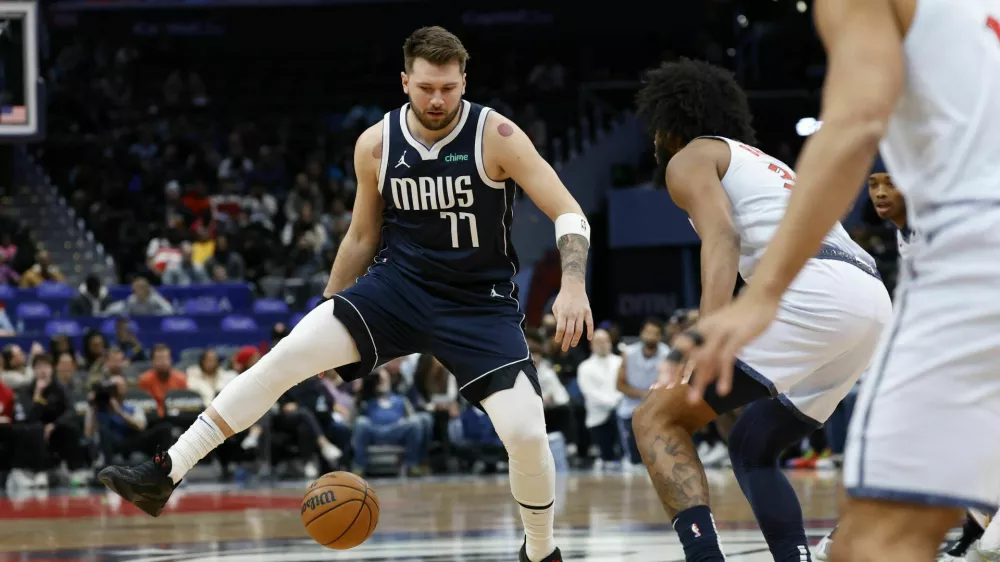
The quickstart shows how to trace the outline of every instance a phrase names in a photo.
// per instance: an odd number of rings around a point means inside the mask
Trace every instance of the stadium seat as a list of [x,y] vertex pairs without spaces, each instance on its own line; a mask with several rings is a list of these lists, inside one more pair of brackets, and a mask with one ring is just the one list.
[[17,306],[15,314],[21,320],[29,318],[51,318],[53,314],[51,309],[46,303],[40,302],[23,302]]
[[65,319],[61,320],[51,320],[46,323],[45,328],[45,334],[50,337],[58,335],[64,335],[74,337],[81,335],[83,330],[79,323],[77,321],[69,319]]
[[199,330],[198,324],[191,318],[178,316],[164,317],[160,323],[160,330],[163,332],[198,332]]
[[251,317],[240,315],[231,315],[223,318],[221,324],[221,329],[224,331],[234,332],[253,331],[258,329],[258,325],[255,319]]
[[65,284],[59,283],[44,282],[36,288],[36,292],[37,298],[44,299],[65,299],[72,298],[75,293],[74,289]]
[[253,306],[253,313],[287,313],[290,311],[287,303],[280,299],[274,298],[259,298],[254,301]]
[[14,288],[10,286],[6,285],[0,284],[0,300],[6,301],[10,301],[15,299],[18,295],[18,291]]

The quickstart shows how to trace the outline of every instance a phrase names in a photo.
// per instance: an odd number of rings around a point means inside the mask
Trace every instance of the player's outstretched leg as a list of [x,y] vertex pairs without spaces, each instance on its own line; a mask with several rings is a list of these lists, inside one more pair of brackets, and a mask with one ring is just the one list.
[[226,386],[214,400],[211,405],[165,454],[158,452],[154,459],[133,467],[110,466],[99,473],[99,480],[109,488],[150,515],[158,517],[177,484],[192,467],[229,437],[248,428],[263,416],[279,397],[291,387],[320,372],[359,361],[359,352],[347,329],[333,314],[334,301],[327,301],[308,313],[287,336],[253,366]]
[[509,473],[512,495],[518,503],[526,537],[520,555],[521,562],[558,562],[562,560],[561,552],[556,548],[553,535],[555,490],[555,477],[554,462],[546,433],[543,404],[527,376],[523,372],[518,375],[513,388],[497,392],[484,399],[481,404],[489,416],[499,437],[507,450],[509,459]]
[[802,420],[778,400],[766,398],[757,400],[749,405],[735,423],[729,437],[729,447],[734,473],[745,496],[751,505],[758,523],[776,562],[807,562],[810,558],[800,503],[792,486],[778,466],[780,454],[791,445],[802,440],[816,429],[816,425]]
[[696,405],[688,405],[687,398],[690,387],[686,384],[667,389],[660,389],[650,392],[634,412],[632,422],[637,443],[655,489],[682,543],[687,562],[723,562],[725,558],[719,541],[714,519],[709,506],[709,489],[706,475],[691,438],[693,433],[717,417],[716,412],[703,400]]

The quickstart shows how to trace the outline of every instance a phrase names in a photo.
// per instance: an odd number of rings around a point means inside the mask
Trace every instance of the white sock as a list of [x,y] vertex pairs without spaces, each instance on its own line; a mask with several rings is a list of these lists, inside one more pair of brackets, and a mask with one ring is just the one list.
[[526,375],[522,373],[518,377],[513,387],[493,394],[481,402],[509,454],[509,478],[513,497],[518,503],[526,537],[526,550],[529,560],[536,562],[551,554],[556,547],[553,535],[554,518],[555,478],[554,461],[546,433],[542,403]]
[[[526,550],[529,560],[538,561],[552,553],[556,547],[553,535],[554,519],[555,480],[554,462],[551,451],[547,449],[547,459],[541,468],[541,472],[530,474],[520,472],[517,462],[512,458],[509,467],[509,476],[513,495],[518,502],[520,513],[526,536]],[[550,498],[546,501],[527,502],[522,498]]]
[[176,485],[194,465],[225,441],[224,435],[211,418],[202,413],[198,418],[168,451],[172,466],[169,476]]

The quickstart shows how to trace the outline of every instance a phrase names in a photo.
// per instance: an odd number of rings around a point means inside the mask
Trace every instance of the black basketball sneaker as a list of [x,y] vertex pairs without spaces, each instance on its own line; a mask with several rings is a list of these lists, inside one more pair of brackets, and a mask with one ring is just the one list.
[[176,486],[169,476],[171,465],[169,455],[157,449],[156,455],[150,460],[133,467],[108,466],[97,475],[100,482],[126,500],[153,517],[159,516]]
[[[550,554],[538,562],[563,562],[563,558],[558,547]],[[526,538],[519,553],[519,562],[531,562],[526,553]]]

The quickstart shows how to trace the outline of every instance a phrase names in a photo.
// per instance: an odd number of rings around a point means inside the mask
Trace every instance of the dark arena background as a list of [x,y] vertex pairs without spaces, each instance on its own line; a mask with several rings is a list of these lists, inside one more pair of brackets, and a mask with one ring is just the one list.
[[[0,3],[0,366],[0,561],[298,561],[329,560],[511,561],[525,534],[508,486],[506,454],[489,420],[457,394],[451,374],[431,355],[405,357],[378,368],[413,410],[404,421],[427,428],[419,466],[402,469],[404,447],[358,429],[370,385],[344,382],[331,370],[290,389],[257,425],[230,440],[190,472],[159,518],[150,518],[97,483],[95,473],[109,464],[140,462],[174,441],[221,389],[267,353],[318,301],[349,223],[355,194],[354,145],[359,133],[407,101],[400,85],[403,39],[420,26],[440,25],[455,33],[470,51],[466,99],[492,107],[519,124],[580,203],[593,228],[587,285],[596,324],[607,330],[618,355],[652,318],[666,343],[694,317],[700,299],[699,241],[685,215],[654,180],[653,141],[634,109],[643,71],[679,56],[705,60],[731,70],[748,93],[760,148],[792,166],[806,136],[815,130],[825,58],[815,34],[810,0],[726,0],[599,3],[303,0],[55,0]],[[567,561],[683,561],[683,552],[644,469],[630,455],[628,413],[615,405],[617,369],[594,374],[609,383],[596,386],[578,381],[578,366],[592,354],[588,342],[565,354],[554,345],[551,306],[560,284],[560,265],[552,223],[520,192],[516,195],[512,240],[520,258],[519,301],[543,386],[551,447],[558,467],[555,537]],[[335,469],[365,474],[381,501],[381,520],[369,541],[349,551],[326,550],[309,539],[298,515],[307,482]],[[812,545],[836,523],[839,470],[853,393],[828,424],[782,458],[801,500]],[[772,560],[730,468],[725,442],[713,431],[697,437],[699,454],[709,473],[714,514],[730,561]],[[856,206],[843,220],[853,238],[876,257],[887,285],[896,283],[895,233],[875,215],[863,185]],[[34,399],[33,362],[48,353],[66,400],[41,417]],[[614,459],[602,459],[592,419],[611,419]],[[141,429],[123,422],[117,410],[125,406],[147,418]]]

